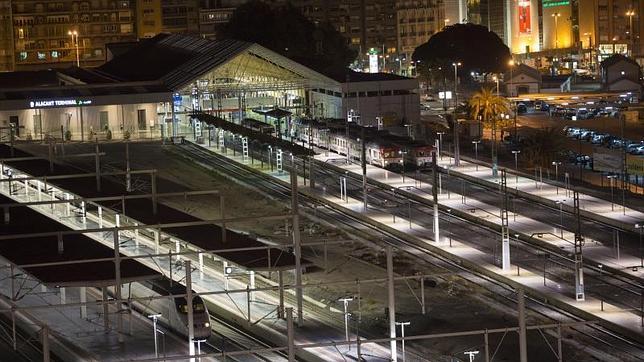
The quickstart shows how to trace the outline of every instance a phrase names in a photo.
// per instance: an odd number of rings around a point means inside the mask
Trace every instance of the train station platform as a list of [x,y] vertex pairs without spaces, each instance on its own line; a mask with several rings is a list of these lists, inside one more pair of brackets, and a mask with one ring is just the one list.
[[[115,268],[113,260],[83,261],[79,260],[114,258],[114,250],[108,246],[112,236],[102,234],[98,237],[106,239],[104,244],[84,235],[66,235],[60,244],[56,236],[45,236],[37,238],[0,240],[0,259],[17,267],[4,266],[0,270],[0,288],[5,296],[3,305],[17,307],[17,325],[23,330],[34,330],[47,326],[49,330],[49,345],[53,354],[62,358],[76,360],[114,361],[150,358],[155,358],[153,327],[150,320],[127,309],[123,309],[119,312],[115,303],[104,304],[99,302],[112,298],[115,283]],[[52,208],[47,205],[39,206],[40,212],[28,207],[14,207],[8,224],[3,225],[3,236],[33,233],[36,224],[40,233],[72,231],[71,224],[86,225],[79,214],[68,214],[65,206],[59,204]],[[162,274],[152,266],[146,266],[133,259],[125,259],[120,262],[121,281],[127,285],[140,281],[156,278]],[[27,193],[15,187],[10,191],[7,183],[1,183],[0,188],[0,203],[5,205],[35,198],[34,189]],[[170,332],[159,336],[163,339],[162,355],[181,355],[187,353],[187,343]],[[118,342],[117,321],[120,312],[123,322],[123,343]],[[39,266],[21,268],[20,265],[35,265]],[[50,218],[41,212],[51,213]],[[83,306],[79,305],[83,302],[90,302]],[[71,262],[66,265],[59,262]]]
[[[644,212],[639,211],[622,204],[621,193],[616,190],[614,202],[579,192],[580,207],[583,211],[596,215],[607,220],[621,223],[623,227],[635,232],[639,232],[635,228],[635,224],[642,224],[644,220]],[[507,186],[518,191],[548,200],[552,202],[561,202],[568,207],[573,207],[573,202],[571,192],[567,194],[565,182],[555,182],[536,177],[527,177],[522,174],[518,174],[511,169],[507,169]],[[486,164],[473,162],[469,162],[461,157],[459,168],[455,166],[453,157],[446,155],[442,155],[438,162],[440,166],[447,169],[485,181],[498,184],[500,178],[493,176],[492,168]],[[559,176],[560,180],[566,180],[563,171]]]
[[[221,263],[215,262],[208,258],[204,258],[203,267],[194,262],[191,271],[194,291],[198,293],[206,293],[201,297],[208,302],[212,313],[228,320],[234,320],[255,332],[266,335],[275,334],[286,336],[286,321],[278,316],[277,307],[281,304],[276,294],[265,291],[250,293],[248,287],[255,287],[246,275],[238,273],[235,268],[232,275],[224,275]],[[183,266],[187,256],[176,255],[167,257],[177,252],[173,243],[164,243],[157,245],[154,240],[144,233],[136,233],[131,230],[123,230],[121,234],[120,252],[126,257],[137,257],[138,262],[180,283],[185,283],[186,270]],[[72,206],[71,214],[75,217],[68,217],[67,203],[58,203],[51,207],[47,205],[33,206],[40,212],[74,230],[92,229],[97,227],[108,228],[115,227],[113,211],[105,209],[100,220],[95,210],[88,209],[86,219],[79,217],[77,206]],[[332,340],[342,340],[342,333],[331,324],[321,316],[314,313],[306,313],[306,329],[298,330],[296,342],[304,344]],[[28,202],[39,198],[44,201],[53,199],[50,193],[30,187],[27,193],[19,192],[13,196],[15,201]],[[333,347],[312,348],[309,353],[320,360],[337,360],[345,352]],[[113,243],[112,232],[106,233],[91,233],[90,237],[108,247]],[[257,286],[270,290],[278,290],[278,284],[270,279],[257,277]],[[387,350],[377,345],[373,347],[364,347],[365,352],[382,359],[387,354]],[[118,349],[113,340],[105,340],[103,348],[128,353]],[[73,289],[68,288],[66,293],[68,302],[75,301]],[[294,290],[292,288],[286,291],[286,300],[294,300]],[[341,312],[332,307],[331,313],[337,315],[341,320]],[[65,325],[63,330],[74,331],[71,325]],[[70,307],[71,313],[78,313],[78,308]],[[305,303],[318,303],[306,297]],[[8,186],[0,186],[0,190],[8,191]],[[274,275],[284,270],[273,270]],[[93,346],[82,347],[91,351]],[[127,296],[127,286],[122,294]],[[37,318],[46,318],[45,313]],[[125,329],[130,328],[126,322]],[[153,340],[150,332],[150,342]],[[284,345],[285,341],[277,345]]]
[[[522,237],[535,238],[540,242],[549,244],[554,247],[572,252],[574,248],[574,225],[569,224],[553,226],[532,218],[524,211],[517,211],[509,210],[508,224],[511,236],[520,233]],[[641,261],[638,256],[623,250],[618,255],[614,249],[606,246],[599,240],[586,236],[583,251],[584,258],[596,265],[600,264],[607,268],[615,269],[639,278],[644,278],[644,268],[639,267]],[[440,188],[438,198],[439,204],[451,209],[460,211],[471,216],[500,227],[501,223],[501,208],[479,201],[476,194],[468,195]],[[367,177],[389,187],[410,193],[429,202],[433,202],[432,186],[429,182],[430,177],[412,173],[405,176],[403,181],[402,174],[389,171],[375,166],[367,165]],[[352,173],[357,177],[362,177],[362,170],[359,164],[346,164],[345,159],[339,160],[338,156],[319,154],[315,158],[322,162],[329,163],[334,166]],[[508,189],[514,185],[514,177],[508,174],[507,179]],[[450,167],[443,160],[440,167]],[[442,175],[443,182],[455,182],[447,179]],[[560,193],[563,198],[566,190],[561,188]],[[530,184],[534,188],[534,181]]]
[[[349,197],[343,199],[319,188],[313,189],[307,187],[303,178],[299,177],[298,180],[301,191],[327,201],[337,207],[349,210],[368,221],[387,230],[391,229],[410,236],[419,243],[431,249],[440,251],[462,259],[470,265],[507,281],[513,285],[524,288],[527,292],[547,299],[554,304],[575,310],[590,320],[595,319],[606,323],[632,337],[637,335],[640,340],[644,332],[639,309],[632,308],[626,309],[591,296],[587,293],[584,301],[577,301],[574,296],[574,285],[565,285],[544,276],[537,272],[522,269],[513,263],[507,271],[503,271],[494,261],[494,256],[481,252],[464,241],[451,238],[451,244],[444,240],[437,242],[427,235],[433,235],[433,231],[414,221],[426,219],[426,215],[413,215],[411,219],[399,216],[393,217],[391,213],[370,209],[365,213],[362,200]],[[370,166],[367,171],[369,176],[394,188],[416,188],[418,181],[408,177],[403,183],[401,175]],[[229,153],[222,152],[216,147],[203,146],[202,147],[239,163],[249,165],[249,161],[240,154],[234,156]],[[259,163],[255,162],[252,167],[257,170],[285,180],[288,176],[286,171],[279,173],[266,166],[261,168]],[[527,231],[541,227],[531,219],[524,219],[517,216],[517,225]],[[467,209],[467,201],[463,206],[459,206],[461,198],[453,192],[450,196],[443,194],[440,202],[448,201],[456,207]],[[482,213],[488,214],[490,220],[498,210],[493,210],[490,206],[478,205]],[[348,165],[345,171],[352,172],[357,170],[360,166]],[[319,155],[315,157],[322,160],[327,156]],[[607,260],[610,264],[615,265],[615,261]],[[508,182],[508,187],[512,186],[512,182]],[[430,187],[423,182],[423,187]],[[426,190],[419,193],[428,193]],[[570,237],[570,233],[564,235]]]
[[[244,233],[226,229],[224,238],[221,226],[213,224],[172,228],[168,228],[164,233],[181,240],[188,241],[196,247],[205,250],[211,250],[261,247],[267,245]],[[105,209],[116,209],[134,222],[148,225],[178,223],[199,221],[198,218],[157,202],[157,214],[153,215],[153,200],[149,198],[129,199],[120,203],[113,200],[93,203],[101,206]],[[293,269],[295,264],[294,255],[283,248],[276,248],[265,250],[252,250],[222,253],[221,257],[239,266],[249,270],[286,270]],[[109,197],[118,197],[128,194],[141,194],[137,191],[128,193],[123,185],[110,178],[102,177],[101,182],[101,190],[97,191],[95,178],[90,174],[89,177],[51,178],[48,183],[62,190],[66,190],[84,198]],[[69,166],[55,164],[54,172],[50,172],[49,162],[45,159],[21,161],[6,161],[10,154],[9,147],[3,144],[0,148],[0,158],[4,158],[7,164],[34,177],[76,175],[83,172]],[[33,156],[20,151],[15,152],[16,157],[26,157]],[[303,264],[309,263],[302,260]]]

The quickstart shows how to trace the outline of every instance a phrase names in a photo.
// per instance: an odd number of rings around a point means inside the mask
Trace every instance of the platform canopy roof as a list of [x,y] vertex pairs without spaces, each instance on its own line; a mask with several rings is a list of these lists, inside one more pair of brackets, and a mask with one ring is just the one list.
[[279,89],[308,88],[339,86],[339,82],[257,44],[230,39],[216,40],[209,40],[185,34],[160,34],[150,39],[143,40],[127,51],[94,70],[100,76],[123,82],[140,82],[145,81],[160,82],[173,91],[178,91],[200,80],[198,86],[208,91],[217,91],[242,90],[255,91]]
[[[70,229],[27,207],[16,207],[11,209],[11,217],[9,225],[3,225],[1,234],[3,238],[0,242],[0,258],[7,260],[14,265],[23,266],[24,271],[43,284],[52,287],[97,287],[115,285],[115,263],[111,260],[87,261],[91,259],[105,259],[114,257],[114,250],[84,235],[79,234],[63,236],[63,249],[59,249],[58,239],[56,235],[27,238],[14,238],[10,236],[33,233],[34,225],[38,225],[38,232],[56,232]],[[147,267],[135,259],[123,259],[121,263],[121,279],[123,283],[158,278],[160,273]],[[15,202],[4,196],[0,196],[0,203],[6,204]],[[63,262],[70,262],[66,264],[57,264]]]

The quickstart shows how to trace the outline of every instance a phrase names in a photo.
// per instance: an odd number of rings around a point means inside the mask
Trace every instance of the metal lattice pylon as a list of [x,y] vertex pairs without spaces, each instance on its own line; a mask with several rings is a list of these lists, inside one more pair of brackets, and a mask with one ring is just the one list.
[[276,159],[277,171],[281,173],[283,169],[282,167],[283,165],[283,153],[281,149],[278,149],[277,152]]
[[584,239],[581,233],[581,225],[579,201],[579,195],[577,191],[573,191],[574,207],[574,213],[576,220],[576,228],[574,238],[574,253],[575,275],[575,295],[577,301],[584,301],[585,297],[583,271],[583,259],[582,250],[584,243]]
[[508,216],[509,200],[508,198],[506,170],[502,168],[501,173],[501,190],[503,194],[503,205],[501,209],[501,225],[502,257],[502,269],[505,271],[509,270],[511,265],[510,252],[510,241],[509,237]]
[[249,150],[248,137],[243,137],[242,140],[243,162],[247,161],[249,156]]
[[218,129],[217,131],[217,135],[219,147],[222,152],[225,148],[224,133],[225,131],[222,129]]

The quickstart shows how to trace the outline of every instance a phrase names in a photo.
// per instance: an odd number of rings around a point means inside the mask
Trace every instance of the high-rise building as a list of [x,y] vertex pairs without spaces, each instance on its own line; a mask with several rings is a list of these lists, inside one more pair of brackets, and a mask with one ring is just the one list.
[[15,70],[48,68],[57,64],[74,64],[78,62],[81,66],[92,66],[100,64],[106,60],[105,44],[115,42],[130,41],[136,39],[133,1],[125,0],[114,1],[102,0],[81,1],[70,0],[43,1],[39,0],[15,0],[8,2],[12,5],[0,13],[1,29],[12,26],[11,47],[3,48],[6,54],[11,53],[11,69]]
[[469,22],[485,26],[497,35],[510,49],[512,53],[519,54],[534,52],[540,50],[539,4],[537,0],[468,0],[467,7],[468,12],[467,17]]
[[488,27],[488,29],[495,33],[507,44],[508,35],[506,11],[506,0],[481,0],[478,9],[480,13],[479,17],[481,21],[479,24]]
[[577,17],[573,15],[573,3],[568,0],[542,0],[543,46],[544,49],[566,49],[575,46],[575,36],[573,32],[573,24],[577,21]]
[[508,27],[506,24],[507,31],[504,37],[512,53],[517,54],[522,54],[539,51],[541,49],[540,44],[540,39],[539,35],[540,31],[538,10],[539,8],[537,0],[510,0],[510,6],[505,8],[506,17],[510,19]]
[[137,38],[150,38],[161,32],[162,28],[161,0],[136,0],[136,22]]
[[641,58],[644,54],[644,45],[641,41],[640,36],[644,30],[644,23],[639,19],[644,10],[644,1],[640,0],[588,0],[579,2],[579,36],[584,49],[593,48],[597,53],[599,62],[613,54],[631,55],[636,58]]
[[1,0],[0,3],[0,72],[13,70],[14,66],[13,47],[13,28],[11,18],[11,1],[7,0]]
[[350,44],[363,54],[370,49],[377,49],[379,53],[396,53],[397,42],[396,23],[396,9],[392,0],[374,0],[370,1],[358,0],[295,0],[291,3],[300,9],[304,15],[316,23],[325,22],[332,24],[339,32],[345,36]]
[[161,10],[162,32],[179,33],[197,33],[199,28],[199,9],[200,5],[198,0],[161,0]]
[[444,8],[440,6],[440,2],[435,0],[397,0],[396,5],[397,43],[397,53],[396,58],[398,63],[398,67],[402,69],[409,69],[411,65],[411,57],[415,49],[422,44],[428,41],[431,36],[442,29],[444,24]]
[[444,0],[444,8],[445,20],[444,18],[445,25],[451,25],[468,21],[468,2],[471,2],[471,0]]
[[408,68],[411,60],[411,55],[416,47],[427,41],[431,35],[440,30],[445,25],[444,0],[374,0],[370,1],[360,0],[293,0],[293,4],[302,10],[303,14],[316,23],[327,22],[333,25],[359,53],[359,57],[364,59],[377,53],[379,68],[388,70]]

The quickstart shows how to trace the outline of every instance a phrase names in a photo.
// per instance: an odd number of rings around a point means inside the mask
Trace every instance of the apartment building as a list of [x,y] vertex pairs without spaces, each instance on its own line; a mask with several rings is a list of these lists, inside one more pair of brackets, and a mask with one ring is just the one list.
[[0,27],[5,28],[12,25],[12,46],[4,48],[5,54],[11,53],[11,68],[17,70],[49,68],[58,64],[79,64],[83,66],[95,66],[105,61],[105,44],[115,42],[130,41],[136,39],[133,2],[128,0],[57,0],[53,1],[35,0],[12,0],[9,12],[2,12]]

